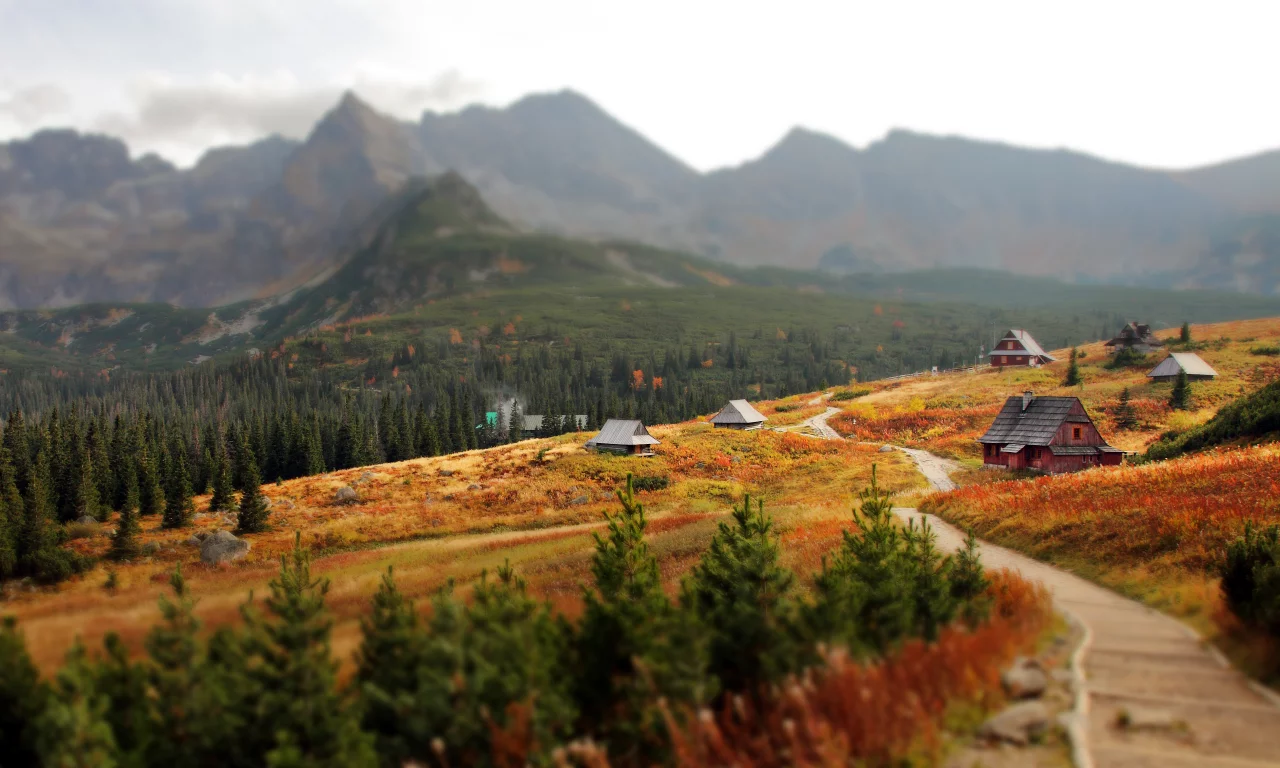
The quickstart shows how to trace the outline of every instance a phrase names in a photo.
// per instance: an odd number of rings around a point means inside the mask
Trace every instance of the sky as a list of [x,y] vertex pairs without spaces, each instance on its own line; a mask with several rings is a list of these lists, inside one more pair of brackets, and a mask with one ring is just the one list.
[[476,102],[500,107],[532,92],[575,89],[686,163],[700,170],[739,164],[760,155],[795,125],[825,132],[862,148],[896,127],[1039,147],[1065,147],[1132,164],[1170,169],[1198,166],[1280,147],[1280,116],[1274,77],[1280,70],[1280,2],[1200,2],[1131,0],[1039,2],[859,0],[778,2],[549,0],[0,0],[0,142],[46,127],[71,127],[123,137],[136,156],[152,150],[185,167],[211,146],[239,144],[273,133],[300,138],[350,88],[379,110],[414,121],[424,109],[451,111]]

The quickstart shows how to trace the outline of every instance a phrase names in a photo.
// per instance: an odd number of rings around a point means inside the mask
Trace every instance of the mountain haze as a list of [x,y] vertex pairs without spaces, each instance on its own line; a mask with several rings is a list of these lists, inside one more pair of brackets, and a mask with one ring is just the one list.
[[736,265],[767,265],[850,273],[946,267],[978,267],[1081,281],[1280,293],[1280,151],[1184,173],[1142,169],[1063,150],[1030,150],[996,143],[895,131],[862,150],[808,129],[795,128],[755,161],[701,175],[579,94],[565,91],[526,97],[505,108],[472,107],[450,114],[425,113],[416,124],[390,119],[348,92],[301,143],[273,136],[248,146],[213,149],[189,170],[180,170],[153,155],[132,160],[123,142],[107,137],[54,129],[0,146],[0,307],[64,306],[87,301],[156,301],[203,307],[270,295],[326,275],[368,242],[395,194],[412,177],[455,171],[469,181],[511,227],[577,237],[632,240],[694,253]]

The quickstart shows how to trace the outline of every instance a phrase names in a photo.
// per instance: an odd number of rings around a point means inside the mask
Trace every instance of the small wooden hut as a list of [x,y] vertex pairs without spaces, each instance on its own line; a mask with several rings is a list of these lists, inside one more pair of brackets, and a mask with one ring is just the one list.
[[760,428],[767,419],[747,401],[743,399],[735,399],[728,402],[710,421],[716,428],[726,428],[744,430],[752,430]]
[[644,424],[639,420],[608,419],[597,436],[587,441],[586,447],[602,452],[609,452],[643,456],[654,456],[652,447],[661,443],[649,434]]

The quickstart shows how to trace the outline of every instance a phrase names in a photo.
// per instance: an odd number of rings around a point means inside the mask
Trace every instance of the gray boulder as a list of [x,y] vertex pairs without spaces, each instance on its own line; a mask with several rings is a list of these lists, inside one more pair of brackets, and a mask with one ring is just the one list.
[[251,547],[250,542],[238,538],[229,532],[225,531],[219,531],[205,538],[201,545],[201,559],[204,564],[213,565],[225,562],[231,562],[242,559],[247,555]]
[[481,488],[482,487],[478,484],[474,484],[474,483],[468,486],[467,490],[471,491],[480,490]]
[[892,452],[894,450],[893,446],[888,444],[884,444],[879,448],[879,452],[884,453]]
[[359,497],[358,493],[352,486],[345,486],[335,491],[335,500],[340,503],[349,503],[357,501]]
[[447,469],[442,469],[437,473],[441,476],[446,477],[450,477],[454,475],[454,471]]
[[76,519],[76,523],[83,525],[96,525],[99,521],[95,518],[89,515],[85,515]]
[[1037,698],[1044,693],[1048,685],[1048,679],[1042,667],[1038,661],[1019,656],[1010,668],[1004,671],[1001,676],[1001,682],[1007,695],[1012,699],[1020,699]]
[[192,546],[200,547],[209,536],[210,532],[201,530],[195,532],[187,539],[185,543]]
[[1022,747],[1047,732],[1050,716],[1047,707],[1039,701],[1025,701],[1011,706],[984,722],[979,730],[979,736],[989,740],[1009,743]]
[[567,503],[572,506],[576,506],[585,504],[589,502],[589,497],[586,495],[582,495],[574,498]]

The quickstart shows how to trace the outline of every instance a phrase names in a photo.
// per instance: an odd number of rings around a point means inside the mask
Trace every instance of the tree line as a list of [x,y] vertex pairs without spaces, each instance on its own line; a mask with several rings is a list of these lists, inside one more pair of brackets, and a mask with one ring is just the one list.
[[132,660],[118,637],[109,635],[97,654],[77,643],[52,681],[41,680],[12,619],[0,626],[0,755],[20,765],[354,766],[547,764],[566,757],[562,746],[589,738],[613,765],[655,764],[669,757],[672,732],[699,707],[724,705],[736,696],[766,697],[771,687],[821,662],[820,646],[842,644],[860,658],[875,659],[911,638],[934,639],[945,625],[984,622],[989,609],[988,582],[973,543],[953,558],[938,553],[929,528],[898,528],[892,521],[892,501],[876,485],[874,476],[854,515],[856,523],[815,579],[810,597],[797,590],[796,575],[780,565],[780,548],[771,516],[748,498],[732,511],[672,600],[662,588],[658,559],[647,549],[645,513],[629,478],[604,532],[595,535],[591,585],[583,587],[584,612],[575,624],[533,597],[509,564],[480,577],[466,600],[451,583],[433,597],[426,617],[398,588],[389,568],[361,625],[362,637],[351,682],[342,686],[330,645],[332,621],[324,603],[329,581],[315,576],[301,542],[286,556],[265,600],[245,603],[243,625],[202,632],[185,578],[179,568],[172,576],[172,597],[161,598],[162,621],[145,636],[145,657]]

